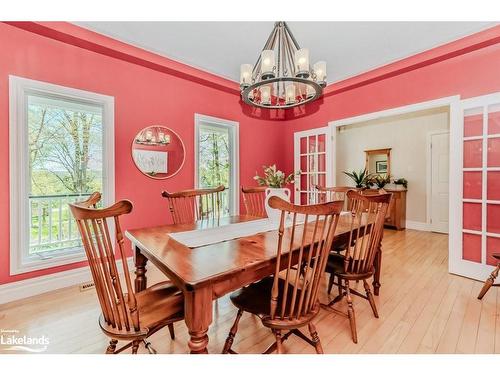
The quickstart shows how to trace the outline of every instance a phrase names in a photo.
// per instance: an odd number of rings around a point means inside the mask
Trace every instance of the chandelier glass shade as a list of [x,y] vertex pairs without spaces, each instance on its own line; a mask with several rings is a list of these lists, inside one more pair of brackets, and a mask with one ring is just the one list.
[[250,105],[263,108],[284,109],[295,107],[318,99],[322,94],[323,89],[326,85],[326,62],[322,61],[317,62],[311,67],[309,57],[309,50],[298,45],[286,22],[281,21],[276,23],[255,65],[247,64],[242,64],[240,68],[240,83],[241,95],[244,102]]

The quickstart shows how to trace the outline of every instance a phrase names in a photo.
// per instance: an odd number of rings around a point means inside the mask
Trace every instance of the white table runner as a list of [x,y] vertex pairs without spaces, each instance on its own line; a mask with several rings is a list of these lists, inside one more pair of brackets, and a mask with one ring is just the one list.
[[[181,232],[171,233],[168,236],[190,248],[192,248],[209,245],[248,236],[254,235],[258,233],[262,233],[279,229],[279,222],[272,221],[266,218],[267,219],[262,219],[224,225],[216,227]],[[297,215],[297,224],[302,224],[304,219],[303,215]],[[287,227],[292,225],[292,221],[290,218],[286,220],[285,225]],[[315,216],[310,216],[308,220],[315,220]],[[351,212],[342,212],[342,215],[349,214]]]
[[253,235],[259,233],[275,230],[277,230],[279,226],[279,222],[274,222],[268,219],[261,219],[244,222],[225,225],[217,227],[182,232],[170,233],[170,237],[183,244],[188,247],[193,248],[231,240],[237,238]]

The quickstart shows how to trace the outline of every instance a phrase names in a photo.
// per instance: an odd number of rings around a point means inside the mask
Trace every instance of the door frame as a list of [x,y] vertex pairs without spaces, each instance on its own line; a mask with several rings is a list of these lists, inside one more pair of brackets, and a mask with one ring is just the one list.
[[230,153],[231,166],[230,177],[234,184],[232,193],[230,197],[232,202],[231,206],[231,215],[238,215],[240,211],[240,202],[239,198],[240,186],[240,178],[239,173],[240,169],[239,160],[239,122],[196,113],[194,115],[194,185],[196,189],[199,188],[198,179],[198,162],[199,130],[202,122],[218,127],[230,129],[230,134],[234,148]]
[[[388,109],[340,119],[328,122],[328,125],[331,129],[330,133],[332,134],[332,145],[335,146],[336,140],[336,129],[343,126],[348,126],[363,122],[401,115],[424,110],[447,106],[449,107],[449,118],[450,138],[451,136],[451,129],[455,123],[456,124],[459,119],[458,115],[460,103],[460,94],[436,99]],[[336,171],[336,156],[334,153],[332,166],[334,171]],[[333,177],[333,183],[336,184],[336,172]],[[336,152],[336,146],[333,151]],[[450,142],[450,148],[451,150],[451,140]],[[450,150],[450,157],[452,155]]]
[[[432,231],[432,191],[432,151],[431,147],[432,141],[432,136],[437,135],[443,134],[447,134],[450,139],[450,129],[447,131],[440,130],[428,132],[426,136],[426,222],[428,231]],[[449,164],[449,176],[450,174],[451,167]],[[449,224],[448,224],[448,235],[450,231]],[[448,210],[448,216],[450,211],[450,207]],[[450,122],[448,126],[451,126]],[[450,185],[450,182],[447,183]],[[448,223],[449,223],[449,218],[448,219]],[[450,141],[451,144],[451,138]]]

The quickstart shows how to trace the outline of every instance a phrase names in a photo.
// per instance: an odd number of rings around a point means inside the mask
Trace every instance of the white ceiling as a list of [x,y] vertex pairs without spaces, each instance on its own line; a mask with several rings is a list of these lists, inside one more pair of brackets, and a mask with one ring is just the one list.
[[[322,59],[328,62],[328,83],[335,82],[457,39],[495,25],[491,22],[288,22],[289,26],[300,46],[310,48],[311,63]],[[254,64],[263,46],[273,27],[273,22],[77,22],[78,25],[119,40],[235,81],[239,81],[239,66],[243,63]]]

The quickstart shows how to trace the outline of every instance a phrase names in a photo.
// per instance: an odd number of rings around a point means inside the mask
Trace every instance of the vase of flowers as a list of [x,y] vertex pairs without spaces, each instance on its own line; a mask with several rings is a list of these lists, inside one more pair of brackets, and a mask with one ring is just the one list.
[[289,202],[291,193],[290,189],[286,188],[285,186],[294,182],[295,176],[301,172],[293,173],[287,176],[281,170],[277,170],[276,165],[263,166],[264,176],[260,176],[256,174],[254,178],[260,186],[267,186],[265,202],[265,209],[269,219],[275,221],[279,221],[281,212],[270,207],[268,203],[269,199],[273,196],[277,196]]

